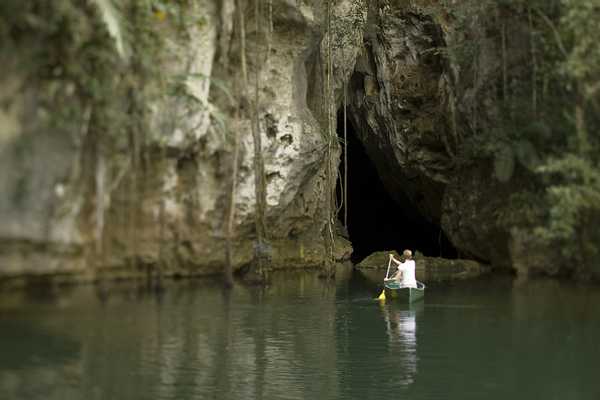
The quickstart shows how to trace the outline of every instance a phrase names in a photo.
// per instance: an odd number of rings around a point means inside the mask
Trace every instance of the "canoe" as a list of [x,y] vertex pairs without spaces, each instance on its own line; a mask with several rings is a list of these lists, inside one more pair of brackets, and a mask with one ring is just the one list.
[[393,280],[389,280],[384,283],[386,290],[386,294],[389,294],[390,297],[408,301],[410,303],[417,301],[423,298],[425,293],[425,286],[422,282],[417,282],[417,288],[410,288],[400,285],[397,281]]

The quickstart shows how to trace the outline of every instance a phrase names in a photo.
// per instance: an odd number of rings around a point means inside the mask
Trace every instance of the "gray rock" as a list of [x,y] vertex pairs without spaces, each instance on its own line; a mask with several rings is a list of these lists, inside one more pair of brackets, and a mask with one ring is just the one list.
[[[456,259],[448,259],[437,257],[427,257],[418,252],[414,256],[416,267],[415,273],[418,280],[425,282],[445,282],[476,278],[491,272],[491,267],[472,260]],[[358,269],[370,279],[380,282],[385,275],[388,266],[389,254],[392,253],[395,257],[399,259],[398,254],[394,251],[382,251],[371,254],[355,266]],[[397,270],[393,262],[390,269],[390,275]]]
[[[389,254],[393,254],[399,260],[399,254],[394,250],[388,250],[386,251],[381,251],[375,252],[365,258],[356,264],[356,268],[373,269],[387,269],[389,261]],[[395,269],[393,262],[391,269]]]

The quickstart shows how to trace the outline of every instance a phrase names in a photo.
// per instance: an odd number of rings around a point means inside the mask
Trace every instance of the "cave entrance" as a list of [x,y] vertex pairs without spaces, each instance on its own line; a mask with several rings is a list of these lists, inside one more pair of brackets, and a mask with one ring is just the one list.
[[[342,205],[338,213],[338,219],[343,226],[345,209],[347,205],[347,232],[354,249],[351,262],[356,263],[375,251],[394,249],[400,253],[405,249],[417,250],[427,256],[441,256],[447,258],[457,258],[457,252],[438,225],[430,222],[420,214],[418,210],[407,201],[399,205],[388,193],[381,180],[375,166],[357,135],[349,117],[347,121],[348,183],[347,194],[348,204],[342,204],[342,191],[340,183],[336,188],[337,202]],[[344,128],[343,112],[338,113],[337,133],[343,144]],[[343,146],[340,167],[340,177],[344,177],[344,151]]]

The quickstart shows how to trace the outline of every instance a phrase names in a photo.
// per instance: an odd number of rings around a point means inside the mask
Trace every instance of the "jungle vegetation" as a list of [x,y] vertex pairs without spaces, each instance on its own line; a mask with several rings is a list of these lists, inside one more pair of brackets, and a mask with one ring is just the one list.
[[[463,157],[467,160],[483,156],[493,160],[495,178],[515,186],[510,205],[515,212],[499,215],[499,221],[507,226],[520,226],[532,233],[538,240],[561,249],[563,255],[575,268],[575,273],[600,273],[600,233],[597,227],[600,214],[600,144],[598,132],[600,125],[600,45],[597,21],[600,16],[600,0],[485,0],[454,3],[453,7],[471,8],[483,23],[481,35],[466,39],[456,48],[448,49],[449,57],[458,58],[460,63],[468,62],[476,71],[477,53],[490,37],[501,54],[501,62],[496,65],[497,79],[476,94],[475,104],[482,104],[492,98],[498,108],[494,126],[482,125],[463,148]],[[466,27],[478,22],[465,19],[461,22]],[[514,178],[518,175],[522,177],[521,181]]]

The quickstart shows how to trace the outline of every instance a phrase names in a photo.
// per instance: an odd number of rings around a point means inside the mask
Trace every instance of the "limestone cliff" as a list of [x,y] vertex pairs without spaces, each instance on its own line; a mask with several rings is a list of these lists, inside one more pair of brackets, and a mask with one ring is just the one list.
[[[343,89],[347,84],[349,113],[389,192],[402,204],[412,203],[424,217],[440,225],[463,254],[499,264],[507,260],[510,232],[496,224],[493,207],[500,207],[507,191],[483,172],[479,175],[457,162],[457,150],[474,123],[471,97],[494,71],[495,51],[492,46],[481,48],[475,67],[452,61],[443,50],[478,28],[476,18],[467,27],[458,25],[456,11],[424,0],[402,1],[341,0],[333,2],[331,30],[327,31],[326,2],[277,0],[261,2],[258,16],[251,2],[227,0],[119,2],[97,0],[81,4],[67,0],[22,2],[11,0],[0,6],[0,63],[5,66],[0,91],[0,277],[58,274],[85,280],[104,276],[131,276],[150,271],[166,275],[201,275],[221,272],[224,264],[225,215],[231,182],[232,134],[239,135],[241,146],[235,205],[234,265],[241,269],[253,260],[255,199],[251,121],[255,93],[252,79],[258,71],[259,121],[267,181],[266,212],[271,256],[278,267],[320,265],[326,257],[323,241],[325,223],[327,116],[324,91],[328,39],[332,39],[333,89],[336,108],[342,105]],[[347,255],[350,246],[340,237],[337,253]],[[332,156],[337,166],[340,148],[336,143]],[[480,115],[493,114],[493,104],[488,107]]]
[[[105,272],[114,275],[132,276],[149,268],[166,275],[218,273],[223,269],[225,212],[231,177],[232,133],[238,133],[241,143],[237,183],[234,262],[237,269],[253,260],[255,201],[251,125],[252,82],[244,88],[240,54],[244,34],[248,76],[259,73],[259,116],[267,185],[267,223],[274,266],[319,265],[325,260],[322,233],[324,224],[325,150],[322,83],[324,26],[324,5],[276,1],[269,10],[261,6],[259,32],[255,28],[256,15],[250,1],[151,2],[150,7],[134,0],[115,5],[109,1],[93,1],[83,7],[68,1],[23,5],[13,0],[2,6],[2,17],[9,28],[3,33],[2,61],[7,67],[0,94],[3,101],[0,158],[2,165],[0,216],[0,275],[69,274],[92,279]],[[362,13],[362,5],[343,1],[336,8],[336,16]],[[351,63],[356,51],[350,48],[339,62]],[[234,102],[242,101],[243,114],[236,118]],[[347,242],[339,238],[337,252],[346,253]],[[355,43],[361,43],[361,29],[356,27]]]

